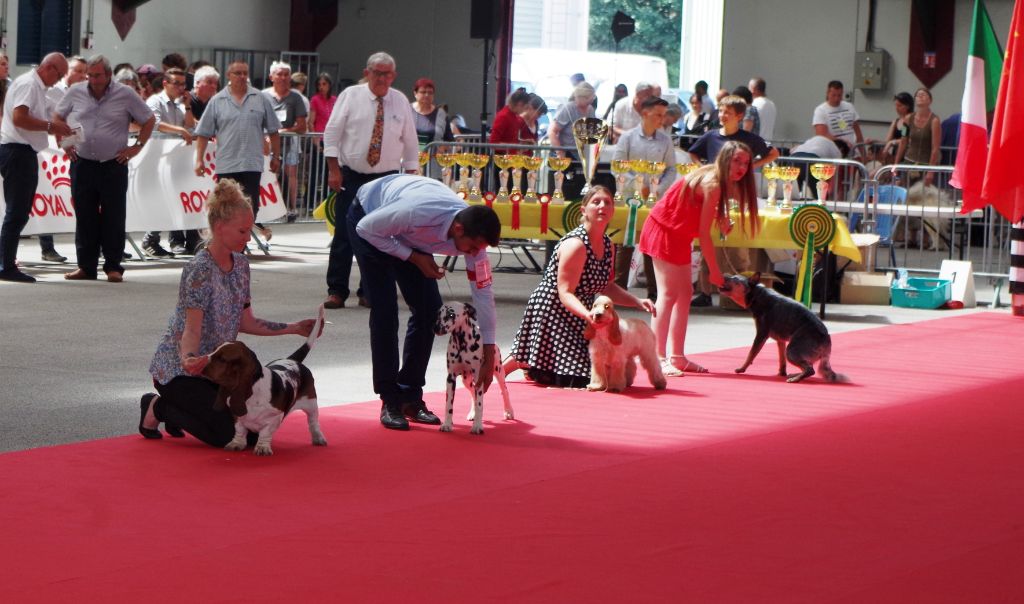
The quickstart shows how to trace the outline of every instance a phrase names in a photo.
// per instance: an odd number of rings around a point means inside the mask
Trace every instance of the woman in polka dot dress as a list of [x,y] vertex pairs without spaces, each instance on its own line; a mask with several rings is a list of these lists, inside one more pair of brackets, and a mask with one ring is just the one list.
[[582,335],[590,322],[589,310],[596,296],[602,294],[607,295],[618,305],[642,308],[648,312],[654,312],[654,304],[648,299],[640,300],[610,280],[613,260],[611,241],[605,232],[615,210],[611,192],[603,186],[593,186],[583,200],[581,226],[566,234],[556,246],[540,283],[530,297],[512,349],[512,355],[505,365],[506,373],[522,368],[530,379],[541,384],[572,388],[584,388],[590,381],[591,369],[587,342]]

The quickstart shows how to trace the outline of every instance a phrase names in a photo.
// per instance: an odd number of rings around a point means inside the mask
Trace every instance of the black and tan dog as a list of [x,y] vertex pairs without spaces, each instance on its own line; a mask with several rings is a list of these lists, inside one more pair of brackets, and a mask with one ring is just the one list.
[[844,382],[849,381],[846,377],[833,371],[830,365],[831,340],[826,326],[813,312],[801,304],[766,287],[760,281],[760,272],[749,278],[737,275],[726,276],[724,285],[720,289],[721,294],[731,299],[743,308],[749,309],[753,313],[756,329],[755,338],[744,364],[734,371],[743,374],[751,364],[769,337],[777,341],[779,356],[779,376],[787,376],[787,360],[801,369],[800,373],[789,375],[787,382],[795,383],[815,374],[813,363],[818,362],[818,369],[828,382]]

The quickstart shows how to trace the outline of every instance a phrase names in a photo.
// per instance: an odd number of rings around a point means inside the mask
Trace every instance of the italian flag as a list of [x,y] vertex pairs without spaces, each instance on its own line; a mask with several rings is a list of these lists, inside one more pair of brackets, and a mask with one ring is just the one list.
[[1020,222],[1024,217],[1024,173],[1021,169],[1019,160],[1024,144],[1024,53],[1024,0],[1017,0],[1015,4],[999,86],[991,133],[982,191],[982,199],[990,204],[1011,222]]
[[1002,51],[988,15],[981,0],[977,0],[975,4],[966,73],[965,89],[962,101],[961,124],[957,158],[951,182],[953,186],[962,189],[964,214],[987,205],[982,198],[982,193],[988,153],[988,135],[987,124],[988,116],[995,110],[1002,63]]

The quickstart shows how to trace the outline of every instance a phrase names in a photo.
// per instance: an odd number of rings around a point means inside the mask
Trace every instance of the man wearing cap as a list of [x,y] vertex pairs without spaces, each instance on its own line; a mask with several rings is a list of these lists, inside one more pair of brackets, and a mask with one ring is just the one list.
[[67,61],[62,53],[51,53],[46,56],[38,68],[20,76],[13,82],[4,100],[2,124],[0,124],[0,173],[3,177],[3,187],[6,207],[0,234],[0,280],[33,283],[35,278],[22,272],[17,266],[16,260],[19,237],[28,220],[37,185],[38,173],[37,153],[48,147],[48,134],[67,135],[70,131],[66,124],[52,122],[47,115],[47,89],[55,84],[67,72]]
[[[323,135],[324,152],[328,169],[328,186],[337,193],[334,213],[339,222],[343,221],[360,187],[376,179],[401,172],[412,174],[417,172],[419,151],[413,111],[405,95],[390,87],[396,76],[394,58],[382,51],[369,56],[363,74],[367,82],[346,88],[338,97]],[[332,241],[326,278],[328,295],[324,303],[325,308],[343,308],[348,297],[353,251],[346,228],[336,228]],[[374,302],[359,287],[357,294],[360,306],[368,306]]]
[[[78,269],[64,275],[68,280],[93,280],[97,278],[98,257],[101,247],[104,255],[103,269],[109,282],[117,283],[123,281],[123,248],[125,239],[126,199],[128,184],[128,162],[139,154],[151,135],[157,120],[145,103],[131,88],[113,81],[111,64],[106,57],[97,54],[87,62],[87,81],[71,86],[55,109],[54,122],[69,123],[82,131],[83,140],[67,149],[72,161],[70,174],[76,213],[76,246]],[[130,125],[133,121],[141,125],[136,142],[127,146]]]

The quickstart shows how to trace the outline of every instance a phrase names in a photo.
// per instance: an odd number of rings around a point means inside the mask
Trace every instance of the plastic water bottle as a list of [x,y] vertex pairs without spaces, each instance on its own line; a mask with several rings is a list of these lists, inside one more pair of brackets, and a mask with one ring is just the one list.
[[897,269],[897,287],[901,289],[906,289],[908,286],[908,273],[906,269],[902,268]]

